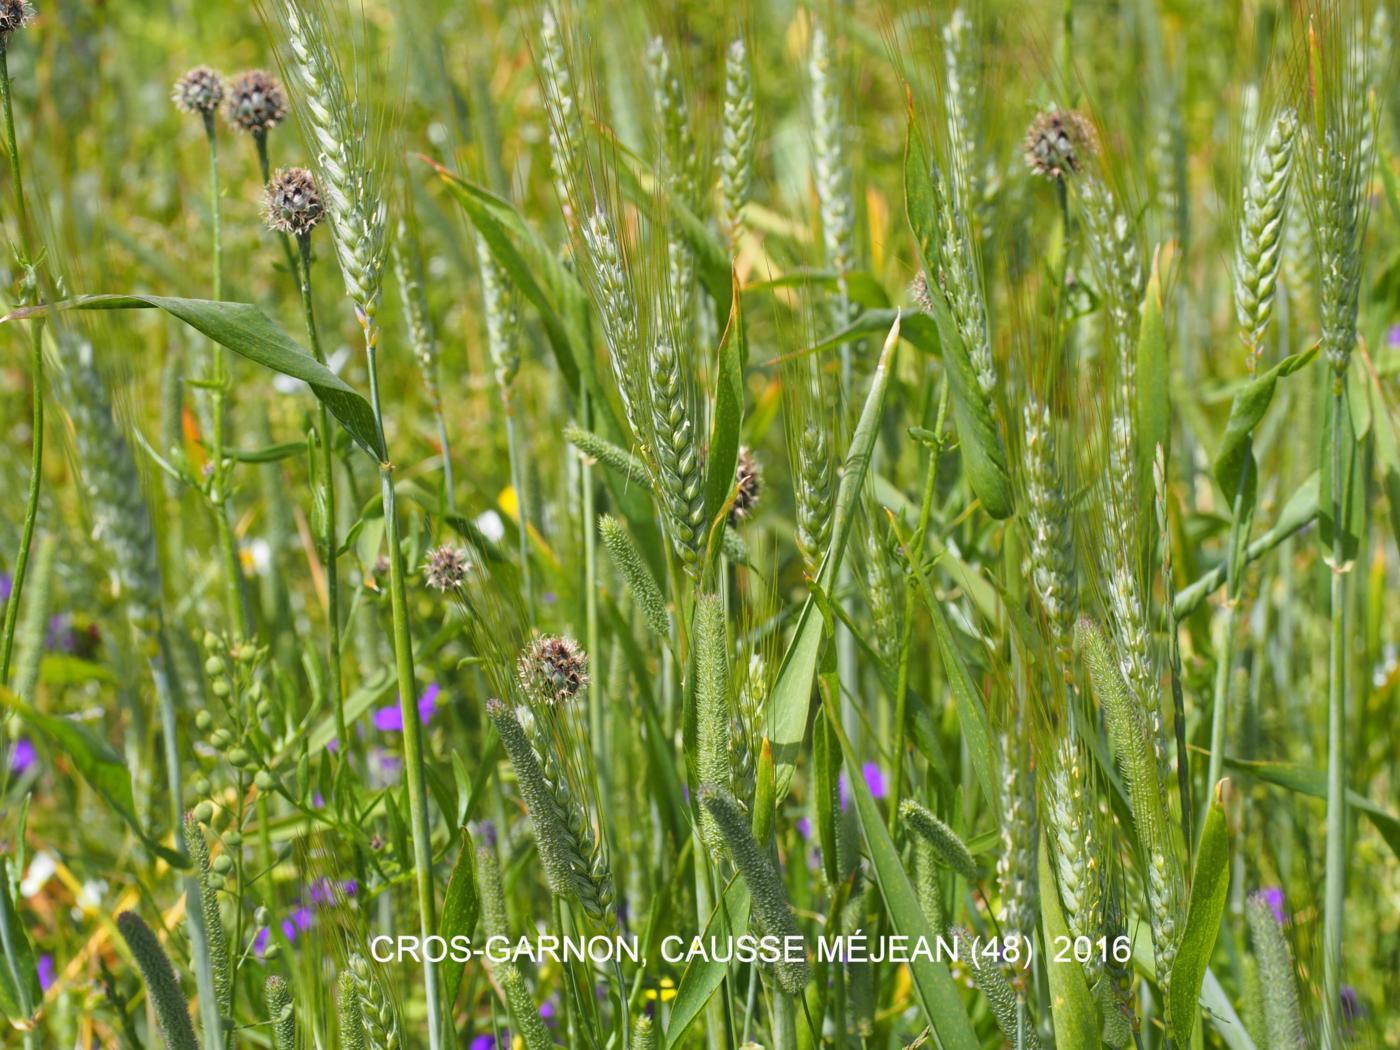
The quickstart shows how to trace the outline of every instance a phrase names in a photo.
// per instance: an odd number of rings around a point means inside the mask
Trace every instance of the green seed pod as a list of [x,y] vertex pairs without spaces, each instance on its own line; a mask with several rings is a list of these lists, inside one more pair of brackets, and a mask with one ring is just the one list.
[[191,789],[194,794],[198,796],[208,796],[212,789],[210,782],[205,778],[201,776],[196,776],[191,782]]
[[272,1026],[274,1050],[296,1050],[296,1025],[292,995],[285,979],[275,974],[267,977],[264,987],[264,999],[270,1022]]
[[226,757],[229,763],[235,767],[240,769],[248,767],[252,762],[252,757],[247,750],[241,747],[236,747],[229,750]]
[[229,832],[222,836],[225,846],[230,849],[235,849],[242,845],[243,841],[243,836],[238,831],[234,830]]
[[274,942],[267,945],[264,951],[264,959],[270,962],[275,961],[280,958],[282,951],[281,945]]
[[254,777],[254,782],[259,791],[266,792],[273,791],[277,785],[277,779],[270,771],[263,769],[257,772]]
[[940,862],[955,871],[974,885],[981,878],[978,866],[964,842],[951,828],[937,817],[925,806],[913,799],[904,799],[900,806],[900,814],[907,830],[914,832],[931,846]]
[[199,824],[206,825],[210,823],[214,814],[214,806],[210,803],[206,801],[196,805],[192,811],[192,815]]
[[224,675],[227,669],[225,662],[221,657],[215,655],[207,658],[204,664],[205,673],[211,678],[215,678]]
[[255,910],[254,917],[255,924],[259,928],[264,928],[268,926],[271,916],[269,909],[265,906],[260,906]]
[[231,689],[228,682],[222,678],[218,678],[213,681],[210,686],[211,692],[218,698],[225,698],[230,695]]
[[[750,830],[748,819],[728,792],[710,785],[700,787],[700,803],[713,818],[730,856],[749,888],[754,919],[764,934],[778,938],[786,944],[789,938],[801,939],[802,935],[790,908],[785,887],[768,857],[759,847]],[[801,995],[810,978],[810,967],[806,961],[794,962],[785,958],[773,966],[778,984],[785,993],[794,996]]]
[[201,710],[196,714],[195,721],[196,726],[201,732],[208,733],[213,726],[214,721],[212,716],[208,710]]
[[234,737],[230,731],[222,727],[213,731],[209,738],[211,745],[221,751],[226,751],[234,744]]
[[221,854],[219,857],[215,858],[212,864],[213,871],[222,876],[226,876],[234,869],[234,860],[227,854]]
[[135,912],[126,911],[117,916],[117,925],[140,969],[163,1036],[169,1050],[200,1050],[189,1014],[188,1002],[179,984],[169,958],[151,929]]

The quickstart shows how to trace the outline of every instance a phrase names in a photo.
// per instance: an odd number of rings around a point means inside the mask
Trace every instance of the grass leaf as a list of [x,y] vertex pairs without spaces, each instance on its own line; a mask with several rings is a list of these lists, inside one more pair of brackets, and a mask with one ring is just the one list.
[[1071,951],[1063,961],[1055,958],[1057,945],[1074,941],[1060,901],[1058,887],[1051,864],[1049,845],[1043,828],[1040,834],[1038,858],[1042,922],[1047,955],[1045,964],[1049,986],[1056,1046],[1092,1048],[1100,1045],[1100,1021],[1097,1005],[1091,992],[1081,964]]
[[[464,826],[459,829],[461,848],[449,879],[439,923],[440,936],[450,945],[456,936],[470,937],[475,927],[480,911],[475,865],[475,852],[469,830]],[[453,958],[453,953],[449,953],[442,966],[442,982],[446,1003],[451,1004],[455,999],[464,968],[464,962]]]
[[1168,1005],[1170,1030],[1178,1046],[1188,1047],[1199,1020],[1198,999],[1204,977],[1221,925],[1229,882],[1229,837],[1221,797],[1222,789],[1226,781],[1217,784],[1209,807],[1196,856],[1185,927],[1171,974],[1171,994]]

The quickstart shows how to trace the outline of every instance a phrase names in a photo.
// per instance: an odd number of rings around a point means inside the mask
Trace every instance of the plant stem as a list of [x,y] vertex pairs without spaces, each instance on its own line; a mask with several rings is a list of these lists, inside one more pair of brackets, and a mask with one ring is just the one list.
[[1331,625],[1328,712],[1325,876],[1323,926],[1324,1046],[1331,1050],[1339,1050],[1343,1043],[1340,1024],[1342,951],[1346,868],[1345,730],[1346,666],[1346,596],[1345,533],[1350,523],[1346,521],[1342,482],[1342,413],[1348,410],[1343,379],[1339,373],[1334,379],[1331,421],[1331,502],[1332,506]]
[[1232,681],[1235,636],[1237,631],[1242,585],[1244,548],[1248,542],[1251,512],[1245,505],[1245,495],[1249,482],[1250,463],[1246,459],[1236,493],[1228,541],[1226,601],[1215,676],[1210,750],[1205,794],[1205,807],[1201,812],[1198,832],[1203,829],[1210,802],[1214,795],[1214,785],[1220,780],[1223,770],[1223,755]]
[[[30,351],[32,384],[31,467],[21,538],[14,565],[10,593],[4,611],[3,639],[0,643],[0,686],[8,682],[20,601],[38,516],[38,507],[42,482],[43,432],[44,409],[43,390],[42,318],[30,322]],[[32,268],[36,265],[33,257],[13,115],[10,78],[8,73],[7,40],[0,40],[0,102],[3,108],[5,142],[8,154],[13,198],[20,241],[26,265]]]
[[[212,466],[209,499],[213,509],[220,552],[224,565],[225,598],[230,624],[243,640],[250,636],[250,623],[242,592],[242,572],[227,505],[227,466],[224,455],[227,394],[230,382],[224,348],[216,342],[212,348],[213,388],[211,392],[212,428]],[[218,146],[215,121],[213,113],[204,113],[204,120],[210,160],[210,198],[213,258],[212,263],[213,299],[222,301],[223,279]]]
[[[534,617],[534,601],[530,557],[528,504],[525,492],[523,462],[518,429],[515,421],[512,389],[502,386],[501,395],[505,417],[510,475],[515,497],[522,585],[528,615],[532,622]],[[445,466],[445,483],[451,492],[451,471],[445,427],[440,414],[440,430]],[[591,488],[591,468],[585,464],[583,485],[586,493]]]
[[[342,678],[338,571],[337,567],[336,500],[334,477],[333,432],[328,411],[323,401],[319,403],[319,435],[321,444],[322,504],[324,518],[322,540],[326,560],[329,682],[336,718],[336,726],[341,748],[346,755],[351,744],[345,716]],[[298,236],[300,266],[296,269],[308,339],[314,356],[319,363],[325,364],[326,360],[320,341],[314,313],[314,303],[311,286],[311,255],[309,233]]]
[[[912,574],[906,574],[904,585],[904,605],[895,701],[895,739],[888,826],[893,837],[897,823],[904,768],[909,669],[912,646],[912,634],[916,594]],[[911,539],[910,560],[914,561],[922,556],[936,486],[938,462],[942,449],[942,438],[948,407],[948,386],[946,376],[941,384],[934,432],[937,436],[937,444],[930,450],[916,532]]]
[[[409,802],[414,868],[421,934],[424,939],[437,933],[436,908],[432,875],[432,854],[423,753],[423,742],[416,698],[416,687],[403,560],[393,478],[394,465],[388,458],[377,370],[379,329],[373,316],[358,308],[364,332],[371,400],[380,455],[379,473],[390,571],[390,590],[393,642],[403,728],[405,775]],[[438,1050],[441,1042],[437,963],[425,954],[423,968],[430,1050]]]

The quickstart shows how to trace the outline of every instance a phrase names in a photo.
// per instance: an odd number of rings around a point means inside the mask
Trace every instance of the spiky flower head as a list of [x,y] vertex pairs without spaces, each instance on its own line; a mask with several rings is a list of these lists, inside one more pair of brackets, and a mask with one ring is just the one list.
[[[216,111],[224,96],[224,89],[221,76],[214,70],[206,66],[199,66],[188,71],[176,81],[172,94],[172,99],[178,108],[186,112],[208,116]],[[13,1],[0,0],[7,9]]]
[[282,121],[288,113],[287,97],[281,84],[274,76],[262,70],[251,70],[236,74],[227,85],[226,117],[231,126],[256,134],[264,134]]
[[324,211],[321,197],[315,178],[307,169],[295,167],[279,169],[268,184],[266,191],[264,216],[266,224],[273,230],[299,237],[307,235],[321,221]]
[[35,17],[35,10],[28,0],[0,0],[0,40],[6,39],[8,35],[28,24]]
[[1028,129],[1023,145],[1025,160],[1032,171],[1053,180],[1059,181],[1079,172],[1085,160],[1097,153],[1097,141],[1092,126],[1084,115],[1074,110],[1050,110],[1037,115]]
[[589,655],[572,639],[562,636],[543,636],[534,639],[518,658],[517,671],[521,687],[529,698],[551,705],[564,704],[589,683]]
[[760,499],[762,488],[762,473],[758,461],[749,447],[739,446],[735,481],[737,492],[729,516],[730,524],[737,525],[748,519],[754,511]]
[[464,550],[444,544],[430,551],[423,568],[425,581],[428,586],[443,592],[460,589],[470,568],[470,559]]

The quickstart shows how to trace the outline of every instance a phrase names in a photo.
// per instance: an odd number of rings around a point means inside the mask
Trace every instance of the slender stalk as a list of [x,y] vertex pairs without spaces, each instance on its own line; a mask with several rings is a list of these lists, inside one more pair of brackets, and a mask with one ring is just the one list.
[[[0,643],[0,686],[8,682],[19,607],[37,520],[42,481],[43,433],[44,408],[43,389],[42,319],[35,319],[29,325],[32,387],[31,467],[21,538],[14,565],[10,593],[4,612],[3,639]],[[20,163],[13,117],[11,85],[8,72],[7,49],[8,38],[0,39],[0,104],[3,108],[4,130],[18,231],[26,265],[35,266],[29,230]]]
[[1205,794],[1206,808],[1202,810],[1199,828],[1203,828],[1210,800],[1214,795],[1214,786],[1220,779],[1223,769],[1223,755],[1232,680],[1235,636],[1237,632],[1244,566],[1235,564],[1248,541],[1249,526],[1244,505],[1245,492],[1249,481],[1248,472],[1251,468],[1246,461],[1236,494],[1233,517],[1229,534],[1228,565],[1226,600],[1215,676],[1210,750]]
[[[224,569],[225,597],[230,623],[243,639],[250,635],[249,617],[242,591],[242,572],[232,529],[227,501],[227,467],[224,457],[227,401],[230,379],[224,348],[215,342],[212,349],[213,385],[211,393],[212,457],[213,470],[210,483],[209,498],[213,510],[219,547]],[[218,143],[214,113],[208,111],[203,115],[210,160],[210,198],[212,241],[212,293],[215,300],[222,300],[223,282],[220,188],[218,169]]]
[[[326,560],[329,686],[332,694],[338,738],[343,749],[351,747],[345,715],[342,677],[338,571],[337,567],[336,502],[334,475],[333,432],[328,410],[323,402],[319,402],[319,434],[321,443],[322,503],[325,518],[322,537]],[[309,233],[297,237],[300,264],[296,269],[308,339],[315,357],[319,363],[326,364],[315,319],[311,280],[311,258]]]
[[[914,583],[911,573],[906,575],[904,586],[904,605],[895,701],[895,737],[888,830],[893,837],[897,823],[905,760],[909,667],[912,649],[912,631],[916,597]],[[945,428],[949,399],[946,377],[941,384],[934,432],[937,436],[937,444],[930,450],[917,526],[909,553],[911,563],[916,563],[922,556],[936,488],[938,462],[942,449],[942,435]]]
[[1328,711],[1325,878],[1323,923],[1324,1045],[1330,1050],[1342,1047],[1341,1024],[1335,1017],[1341,1007],[1341,981],[1346,875],[1345,722],[1346,681],[1346,574],[1344,536],[1347,525],[1342,488],[1342,413],[1348,411],[1341,375],[1334,378],[1331,424],[1332,511],[1331,624]]
[[[508,387],[501,387],[501,395],[505,416],[511,484],[515,494],[522,587],[529,616],[533,621],[534,611],[534,599],[530,558],[528,503],[524,486],[525,482],[519,432],[514,415],[513,391]],[[583,466],[583,485],[586,493],[591,493],[591,466]],[[444,442],[444,460],[448,474],[445,479],[450,493],[450,459],[447,455],[447,447]],[[586,535],[592,537],[592,529],[585,529]],[[445,427],[441,433],[445,443]]]
[[[379,470],[390,574],[390,601],[397,680],[403,728],[405,775],[408,791],[415,880],[421,933],[424,938],[437,933],[436,905],[432,877],[431,831],[428,814],[423,741],[417,706],[411,633],[409,629],[405,574],[393,476],[394,465],[388,458],[377,369],[379,330],[374,318],[360,310],[365,339],[371,402],[381,460]],[[425,954],[423,968],[430,1050],[436,1050],[441,1044],[441,1022],[438,989],[438,964]]]
[[[267,131],[254,131],[252,134],[256,147],[262,184],[266,187],[271,179],[271,173],[267,142]],[[294,277],[298,274],[297,256],[294,254],[288,234],[279,230],[277,235],[281,245],[288,270]]]

